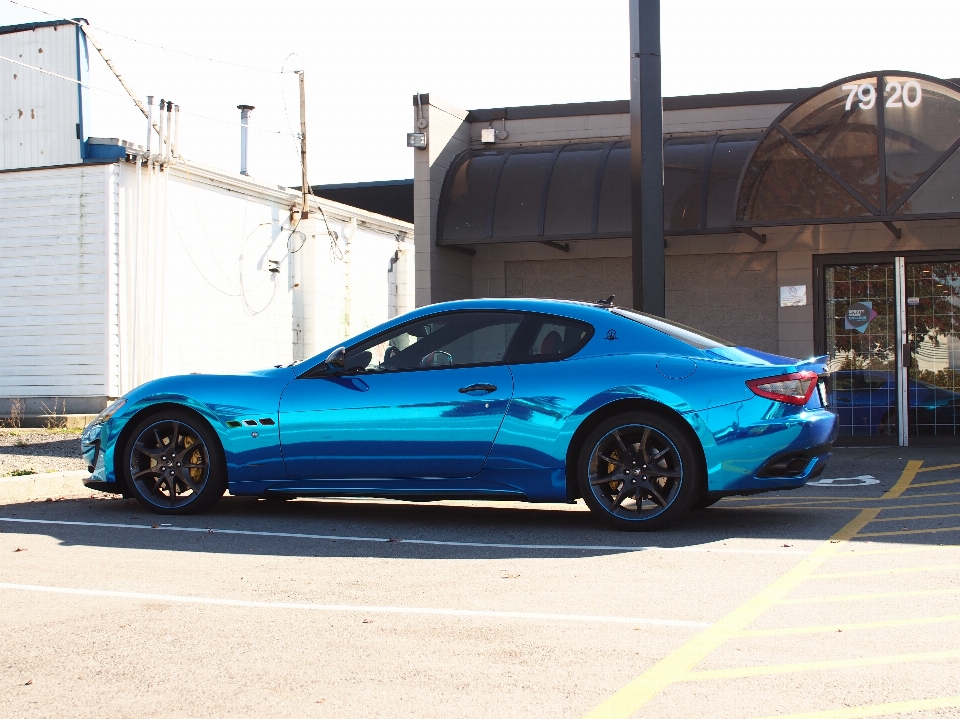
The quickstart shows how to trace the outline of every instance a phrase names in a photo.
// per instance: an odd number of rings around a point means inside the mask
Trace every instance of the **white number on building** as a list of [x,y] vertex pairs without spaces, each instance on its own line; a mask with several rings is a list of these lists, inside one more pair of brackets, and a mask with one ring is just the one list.
[[[885,103],[885,107],[892,108],[899,108],[905,105],[910,108],[918,107],[922,98],[922,88],[914,79],[902,84],[896,81],[888,82],[885,88],[885,93],[892,93]],[[859,109],[870,110],[876,102],[876,90],[870,83],[843,85],[842,90],[849,93],[845,105],[845,110],[850,112],[855,101],[859,100],[858,105]]]

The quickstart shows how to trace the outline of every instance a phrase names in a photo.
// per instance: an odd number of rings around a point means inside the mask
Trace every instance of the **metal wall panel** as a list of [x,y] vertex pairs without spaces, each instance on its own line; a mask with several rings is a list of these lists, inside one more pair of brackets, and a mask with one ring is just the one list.
[[[77,127],[80,122],[80,106],[78,84],[0,59],[0,170],[51,166],[79,163],[81,158]],[[0,35],[0,56],[70,78],[78,79],[78,30],[73,25],[62,25]]]
[[0,397],[76,397],[105,396],[108,320],[106,291],[108,246],[107,239],[107,174],[113,166],[96,165],[0,174]]

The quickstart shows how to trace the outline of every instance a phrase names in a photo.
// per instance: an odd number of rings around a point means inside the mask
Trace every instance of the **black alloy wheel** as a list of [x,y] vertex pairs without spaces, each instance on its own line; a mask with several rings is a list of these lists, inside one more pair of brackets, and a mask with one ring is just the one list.
[[200,419],[186,412],[171,410],[147,418],[139,423],[132,432],[124,454],[124,465],[127,483],[139,501],[157,513],[168,514],[188,514],[207,508],[223,495],[226,489],[226,474],[218,441],[211,429]]
[[593,430],[581,448],[578,470],[578,479],[582,495],[589,508],[608,524],[620,529],[639,531],[662,528],[686,511],[700,493],[702,479],[697,454],[691,441],[675,419],[650,412],[638,412],[612,417]]

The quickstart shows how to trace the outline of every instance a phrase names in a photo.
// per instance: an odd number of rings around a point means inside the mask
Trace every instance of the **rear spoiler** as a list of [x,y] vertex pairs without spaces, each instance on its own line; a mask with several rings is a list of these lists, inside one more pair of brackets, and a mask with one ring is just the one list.
[[813,371],[822,376],[828,374],[827,364],[828,360],[828,355],[824,355],[812,358],[797,364],[798,369],[803,370],[808,370]]

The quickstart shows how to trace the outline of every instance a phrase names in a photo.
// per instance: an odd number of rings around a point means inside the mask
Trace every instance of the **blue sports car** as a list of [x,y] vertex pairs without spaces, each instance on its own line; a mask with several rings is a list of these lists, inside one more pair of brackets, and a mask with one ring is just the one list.
[[624,530],[660,529],[691,508],[707,506],[723,496],[796,488],[822,473],[837,431],[836,415],[826,410],[819,378],[823,362],[803,362],[735,346],[673,322],[614,306],[609,300],[592,303],[528,299],[488,299],[451,302],[424,307],[354,337],[343,346],[298,364],[234,375],[186,375],[148,381],[112,404],[85,429],[80,443],[91,472],[87,487],[133,496],[159,514],[183,514],[207,509],[225,493],[266,497],[323,496],[383,497],[408,500],[467,499],[572,502],[581,497],[602,520]]

